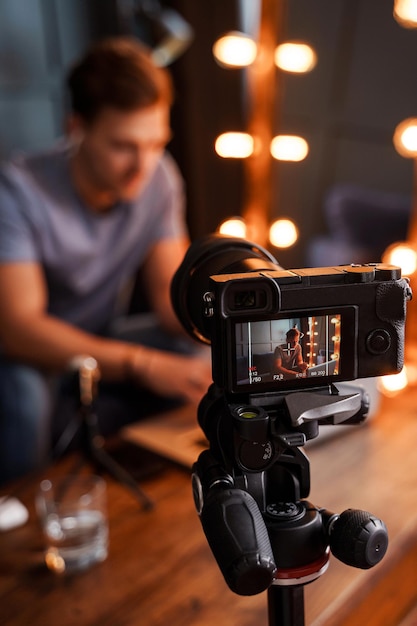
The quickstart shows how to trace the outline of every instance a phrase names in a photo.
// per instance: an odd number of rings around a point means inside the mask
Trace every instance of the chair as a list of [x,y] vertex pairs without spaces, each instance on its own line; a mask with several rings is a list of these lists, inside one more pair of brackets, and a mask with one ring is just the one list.
[[406,195],[379,191],[352,184],[340,184],[330,189],[324,200],[324,213],[329,234],[312,239],[307,250],[307,265],[313,267],[327,266],[343,264],[375,262],[380,261],[383,253],[388,246],[397,241],[406,240],[411,209],[411,197]]

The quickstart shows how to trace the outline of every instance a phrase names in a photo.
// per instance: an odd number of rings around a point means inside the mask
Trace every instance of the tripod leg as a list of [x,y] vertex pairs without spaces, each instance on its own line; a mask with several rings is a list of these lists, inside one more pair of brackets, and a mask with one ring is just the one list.
[[67,450],[74,439],[79,429],[79,422],[77,419],[73,419],[68,425],[59,438],[52,452],[52,459],[55,460],[61,458]]
[[153,502],[140,488],[134,478],[111,457],[103,448],[103,440],[98,429],[98,420],[93,407],[97,389],[97,384],[100,378],[100,374],[96,360],[87,356],[81,356],[73,361],[73,365],[78,370],[79,396],[80,401],[78,427],[70,429],[69,433],[65,433],[58,447],[59,453],[65,448],[80,428],[80,431],[84,456],[89,460],[100,466],[118,481],[127,486],[140,502],[145,510],[153,508]]
[[123,468],[103,449],[99,447],[93,446],[91,449],[91,456],[92,460],[101,466],[115,479],[129,488],[132,492],[142,504],[145,510],[150,510],[154,505],[153,501],[151,500],[139,486],[133,477]]
[[302,585],[287,586],[283,586],[276,584],[272,584],[268,590],[268,608],[269,626],[304,626],[304,590]]

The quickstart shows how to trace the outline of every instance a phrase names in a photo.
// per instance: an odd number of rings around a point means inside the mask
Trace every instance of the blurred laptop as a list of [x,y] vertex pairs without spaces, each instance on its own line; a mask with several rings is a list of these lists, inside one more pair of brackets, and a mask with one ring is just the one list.
[[197,421],[197,405],[185,405],[177,409],[172,410],[124,427],[121,432],[121,437],[128,441],[178,463],[190,469],[197,459],[201,451],[208,447],[208,443]]

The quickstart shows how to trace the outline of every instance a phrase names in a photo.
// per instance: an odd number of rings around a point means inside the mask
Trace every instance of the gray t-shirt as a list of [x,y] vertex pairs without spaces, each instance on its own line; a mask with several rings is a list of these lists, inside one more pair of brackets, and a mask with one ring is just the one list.
[[49,293],[48,312],[90,332],[102,332],[116,312],[119,294],[138,269],[154,244],[162,239],[183,236],[185,232],[183,181],[173,160],[167,153],[163,156],[152,178],[135,201],[121,202],[104,214],[97,214],[89,210],[75,191],[69,173],[68,146],[60,144],[49,152],[20,158],[0,168],[0,262],[39,262],[43,268]]

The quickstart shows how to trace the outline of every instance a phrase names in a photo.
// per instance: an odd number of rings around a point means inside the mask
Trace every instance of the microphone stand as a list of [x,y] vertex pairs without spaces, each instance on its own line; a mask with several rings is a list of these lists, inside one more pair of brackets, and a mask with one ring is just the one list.
[[[75,366],[78,372],[79,394],[80,405],[79,410],[79,423],[75,420],[61,436],[54,450],[54,458],[60,457],[68,447],[79,430],[81,435],[81,447],[84,459],[86,459],[96,467],[103,470],[129,489],[141,504],[144,510],[149,510],[155,506],[153,502],[139,486],[134,478],[110,456],[104,448],[104,440],[99,430],[97,416],[94,407],[100,373],[97,362],[94,358],[87,356],[75,360]],[[83,460],[76,462],[78,466],[82,464]]]

